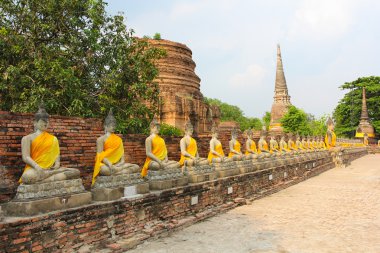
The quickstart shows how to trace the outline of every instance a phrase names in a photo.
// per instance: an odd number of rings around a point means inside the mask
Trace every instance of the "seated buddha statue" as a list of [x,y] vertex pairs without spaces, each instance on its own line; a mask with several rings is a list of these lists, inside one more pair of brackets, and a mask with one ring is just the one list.
[[191,123],[189,121],[185,126],[185,133],[184,137],[180,140],[180,143],[181,155],[179,163],[182,166],[187,166],[204,165],[208,164],[208,160],[205,158],[200,158],[198,152],[196,140],[192,138],[193,131],[193,127]]
[[266,157],[270,157],[270,152],[268,144],[266,140],[267,135],[265,130],[262,130],[260,134],[260,138],[258,142],[258,148],[257,150],[259,155],[264,155]]
[[285,140],[285,136],[284,133],[281,137],[280,141],[279,146],[280,153],[284,154],[291,153],[291,151],[288,147],[288,145],[286,141]]
[[232,160],[226,157],[225,157],[222,146],[221,142],[218,139],[218,129],[214,123],[213,126],[211,130],[212,134],[212,138],[210,141],[210,149],[207,160],[208,158],[209,163],[217,163],[224,162]]
[[334,132],[334,123],[330,116],[327,121],[327,131],[325,137],[325,141],[326,147],[327,149],[334,148],[336,145],[336,134]]
[[364,133],[363,138],[363,142],[364,146],[368,146],[368,142],[369,144],[368,139],[368,134],[366,133]]
[[242,152],[241,151],[241,145],[239,141],[237,140],[238,134],[238,130],[235,128],[234,128],[231,133],[231,139],[229,142],[229,147],[230,151],[228,157],[235,161],[242,160],[243,156]]
[[312,137],[310,136],[311,135],[307,136],[307,146],[309,150],[313,151],[314,149],[312,141]]
[[302,138],[301,142],[303,147],[305,151],[310,152],[309,146],[307,140],[305,136],[302,136]]
[[326,146],[324,140],[323,142],[323,137],[321,136],[320,135],[318,141],[320,149],[322,150],[326,150]]
[[377,144],[378,146],[379,148],[380,146],[380,139],[379,139]]
[[302,143],[301,138],[299,134],[297,134],[296,139],[296,146],[297,150],[301,152],[305,152],[305,148]]
[[258,152],[256,146],[256,144],[254,140],[252,140],[252,134],[253,134],[251,129],[249,129],[245,131],[246,139],[247,137],[246,144],[246,149],[245,153],[246,159],[253,159],[257,158]]
[[121,138],[115,134],[114,134],[116,126],[116,120],[113,114],[111,109],[108,114],[105,120],[104,125],[104,132],[106,133],[97,139],[97,151],[93,175],[92,184],[94,184],[98,175],[104,176],[108,176],[121,174],[128,173],[137,173],[140,171],[140,167],[137,164],[125,163],[123,142]]
[[22,157],[23,161],[27,164],[19,181],[19,182],[25,184],[32,184],[50,182],[80,178],[80,173],[79,169],[60,167],[60,152],[59,143],[56,137],[46,131],[49,123],[49,115],[41,104],[34,118],[34,131],[33,133],[23,137],[21,141]]
[[288,133],[288,149],[291,151],[296,152],[298,150],[297,147],[297,146],[293,139],[293,135],[292,133]]
[[275,155],[279,155],[281,154],[279,149],[279,145],[276,139],[275,138],[275,134],[272,134],[271,137],[270,142],[269,146],[270,144],[270,153]]
[[159,136],[160,124],[154,119],[150,124],[150,136],[146,138],[145,143],[146,155],[147,157],[145,162],[141,171],[141,175],[143,178],[147,176],[149,170],[157,171],[161,170],[172,169],[180,168],[180,164],[177,162],[168,160],[167,151],[166,145],[164,139]]

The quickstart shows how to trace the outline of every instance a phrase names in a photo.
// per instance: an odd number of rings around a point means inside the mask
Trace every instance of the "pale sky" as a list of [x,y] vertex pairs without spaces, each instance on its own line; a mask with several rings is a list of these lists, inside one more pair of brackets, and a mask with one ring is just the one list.
[[197,65],[195,71],[201,79],[201,91],[205,97],[217,98],[230,104],[239,106],[247,116],[261,118],[265,111],[270,111],[273,100],[276,62],[276,44],[280,43],[286,80],[292,104],[317,116],[332,112],[344,93],[338,87],[346,82],[351,82],[362,76],[380,75],[380,1],[373,0],[210,0],[108,0],[108,12],[112,14],[123,12],[127,19],[127,26],[135,30],[136,36],[153,35],[160,32],[162,38],[186,44],[193,51],[193,59]]

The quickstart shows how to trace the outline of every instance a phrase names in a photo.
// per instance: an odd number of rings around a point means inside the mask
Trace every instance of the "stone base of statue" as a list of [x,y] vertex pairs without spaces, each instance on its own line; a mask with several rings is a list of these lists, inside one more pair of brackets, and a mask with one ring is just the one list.
[[253,172],[259,169],[259,168],[258,164],[257,159],[253,159],[249,160],[245,160],[238,162],[240,163],[238,167],[239,167],[240,171],[240,174],[248,173]]
[[240,174],[240,169],[236,162],[234,161],[227,161],[229,162],[214,163],[212,164],[214,168],[217,173],[218,178],[227,177],[236,175]]
[[10,216],[30,216],[63,209],[76,207],[90,203],[92,199],[90,192],[85,191],[81,179],[75,179],[71,180],[67,180],[52,182],[28,185],[22,183],[18,188],[15,198],[4,206],[6,214]]
[[217,174],[213,166],[207,165],[200,165],[198,166],[185,166],[185,171],[187,171],[188,175],[189,183],[197,183],[207,181],[211,181],[217,179]]
[[[94,201],[109,201],[118,199],[123,197],[127,197],[138,194],[143,194],[149,192],[149,183],[145,182],[141,177],[139,173],[133,173],[131,174],[124,174],[109,176],[98,176],[95,183],[92,188],[92,196]],[[125,190],[126,187],[130,188],[129,190]]]
[[187,185],[189,181],[187,172],[183,173],[182,172],[180,168],[176,169],[168,169],[164,170],[156,171],[149,170],[147,178],[149,179],[149,186],[150,190],[163,190],[176,187],[183,186]]

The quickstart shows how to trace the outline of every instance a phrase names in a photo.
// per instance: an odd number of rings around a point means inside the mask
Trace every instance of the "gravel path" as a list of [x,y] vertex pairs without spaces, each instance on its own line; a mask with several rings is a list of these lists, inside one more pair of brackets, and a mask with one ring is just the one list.
[[261,253],[278,252],[282,253],[325,252],[351,252],[380,253],[380,154],[375,155],[368,155],[355,161],[347,168],[336,168],[265,198],[255,201],[250,205],[242,206],[230,211],[189,227],[181,231],[175,232],[168,237],[146,242],[129,252],[138,253],[146,252],[159,253],[185,252],[204,253],[238,252]]

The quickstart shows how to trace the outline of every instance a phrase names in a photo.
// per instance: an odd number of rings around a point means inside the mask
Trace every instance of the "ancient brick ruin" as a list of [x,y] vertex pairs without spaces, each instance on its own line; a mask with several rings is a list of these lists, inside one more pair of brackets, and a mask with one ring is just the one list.
[[186,122],[190,120],[194,128],[194,134],[201,134],[209,132],[213,121],[219,123],[220,111],[217,106],[211,106],[205,103],[203,96],[200,90],[200,83],[201,79],[196,75],[195,70],[196,65],[192,58],[192,51],[186,45],[168,40],[148,40],[151,44],[157,47],[165,49],[167,53],[166,57],[158,60],[157,65],[159,72],[159,77],[155,80],[159,83],[161,104],[160,109],[160,118],[161,122],[169,124],[183,130]]

